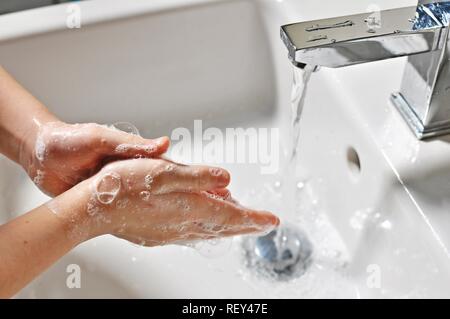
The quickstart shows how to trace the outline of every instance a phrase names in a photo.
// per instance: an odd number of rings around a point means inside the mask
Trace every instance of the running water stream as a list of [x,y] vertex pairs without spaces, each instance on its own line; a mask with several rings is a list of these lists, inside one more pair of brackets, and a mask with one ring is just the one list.
[[288,210],[284,215],[285,221],[292,221],[295,217],[295,200],[297,185],[298,183],[296,175],[297,165],[299,158],[299,145],[301,124],[300,124],[306,97],[308,85],[312,74],[315,69],[315,66],[305,65],[305,68],[293,67],[293,82],[291,94],[292,121],[291,125],[291,133],[292,138],[290,147],[291,149],[287,164],[284,168],[282,175],[284,179],[282,182],[283,192],[283,200],[288,206]]
[[282,280],[287,280],[303,275],[311,263],[313,248],[307,236],[294,223],[297,211],[296,206],[297,185],[298,183],[296,174],[299,154],[300,125],[302,113],[304,107],[308,84],[312,74],[315,69],[315,66],[306,65],[302,68],[294,67],[293,72],[293,83],[291,96],[292,116],[292,129],[290,133],[292,137],[291,150],[287,163],[282,172],[283,179],[281,183],[282,187],[282,200],[285,205],[286,210],[281,217],[283,218],[281,226],[277,229],[267,235],[261,237],[248,239],[244,243],[248,266],[259,270],[265,275]]

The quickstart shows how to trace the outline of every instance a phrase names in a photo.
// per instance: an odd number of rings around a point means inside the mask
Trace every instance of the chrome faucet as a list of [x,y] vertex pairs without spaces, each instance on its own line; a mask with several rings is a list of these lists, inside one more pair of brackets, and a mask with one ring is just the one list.
[[450,2],[420,0],[417,7],[408,7],[320,20],[289,24],[281,27],[281,37],[288,50],[289,59],[300,68],[307,64],[334,68],[404,56],[408,56],[400,91],[391,95],[391,100],[418,138],[421,139],[450,133],[450,40],[449,36]]

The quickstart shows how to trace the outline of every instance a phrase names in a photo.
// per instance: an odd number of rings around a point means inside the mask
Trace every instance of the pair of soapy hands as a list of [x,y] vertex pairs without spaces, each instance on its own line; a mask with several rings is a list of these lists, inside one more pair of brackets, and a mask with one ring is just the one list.
[[[109,127],[96,124],[68,124],[61,122],[38,123],[37,129],[30,132],[20,147],[20,163],[40,189],[51,196],[59,196],[49,203],[49,208],[58,215],[58,203],[62,200],[77,199],[73,206],[82,207],[80,215],[70,217],[73,221],[82,220],[74,229],[86,239],[105,234],[110,234],[140,244],[150,246],[268,231],[279,225],[279,219],[270,213],[244,208],[231,198],[230,193],[226,188],[230,181],[230,174],[223,169],[214,167],[182,165],[160,157],[169,148],[169,139],[165,137],[154,139],[147,139]],[[76,192],[77,196],[70,196],[71,192]]]

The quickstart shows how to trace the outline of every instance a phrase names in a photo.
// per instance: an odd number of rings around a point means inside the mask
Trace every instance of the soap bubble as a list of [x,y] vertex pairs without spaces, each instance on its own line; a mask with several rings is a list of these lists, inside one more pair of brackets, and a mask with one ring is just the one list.
[[46,145],[43,140],[42,134],[40,132],[39,135],[37,137],[35,144],[35,155],[38,161],[41,163],[44,161],[46,153]]
[[113,124],[112,123],[111,127],[124,132],[135,135],[140,135],[139,130],[132,124],[128,122],[117,122]]
[[151,189],[151,188],[153,181],[153,177],[150,175],[146,175],[145,178],[145,186],[147,189]]
[[98,201],[103,204],[110,204],[113,202],[121,188],[121,178],[119,174],[112,172],[103,175],[97,182],[95,186],[95,193]]
[[128,205],[129,201],[126,197],[125,199],[118,200],[116,204],[116,207],[120,209],[122,209],[126,207]]

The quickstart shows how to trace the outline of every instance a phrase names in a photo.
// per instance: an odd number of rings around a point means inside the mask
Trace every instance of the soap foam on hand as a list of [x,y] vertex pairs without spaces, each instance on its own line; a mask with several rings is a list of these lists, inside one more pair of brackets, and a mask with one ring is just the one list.
[[[181,241],[177,244],[195,249],[202,256],[209,258],[214,258],[222,256],[229,252],[232,246],[233,240],[230,236],[230,238],[217,238],[206,240],[186,242]],[[111,125],[112,128],[136,135],[140,135],[139,131],[133,124],[126,122],[118,122]],[[141,191],[140,195],[143,201],[149,201],[151,193],[149,192],[152,189],[153,178],[150,174],[145,177],[145,183],[146,187],[149,191]],[[218,176],[221,174],[221,170],[217,168],[211,168],[210,171],[214,176]],[[174,169],[174,165],[169,165],[165,168],[168,172]],[[125,151],[124,149],[130,146],[124,145],[119,145],[121,148],[117,151]],[[183,209],[188,212],[191,208],[185,205]],[[164,155],[160,158],[167,159]]]

